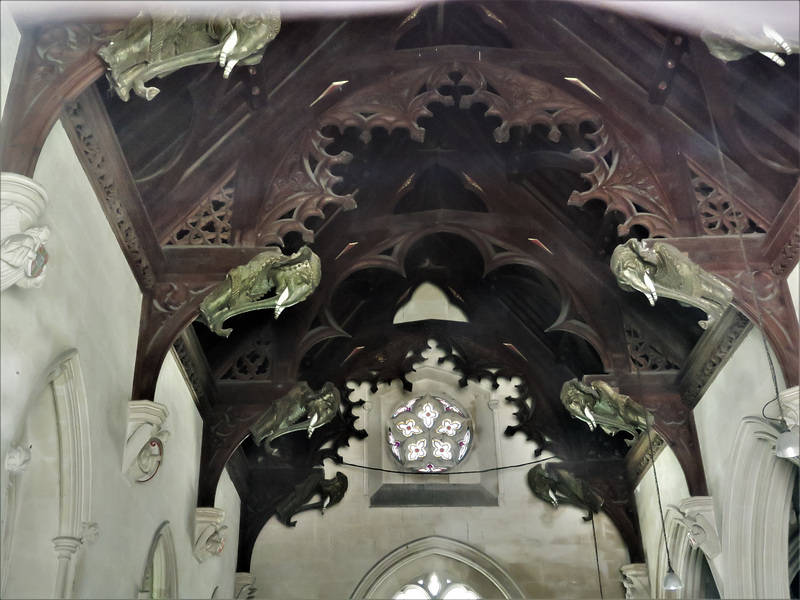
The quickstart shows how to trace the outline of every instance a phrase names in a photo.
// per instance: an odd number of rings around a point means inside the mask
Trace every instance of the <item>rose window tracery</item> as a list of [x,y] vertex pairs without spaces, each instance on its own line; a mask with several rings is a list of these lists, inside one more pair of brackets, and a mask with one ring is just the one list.
[[409,401],[404,401],[395,408],[389,419],[387,439],[391,453],[403,466],[410,470],[425,473],[446,471],[452,469],[466,457],[473,438],[472,429],[472,422],[466,410],[455,402],[435,395],[427,394]]

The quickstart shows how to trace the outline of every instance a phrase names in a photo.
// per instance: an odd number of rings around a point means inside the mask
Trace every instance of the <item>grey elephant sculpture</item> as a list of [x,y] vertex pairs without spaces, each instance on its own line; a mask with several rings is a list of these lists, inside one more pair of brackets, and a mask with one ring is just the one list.
[[[332,479],[324,479],[324,469],[315,469],[306,479],[295,487],[293,491],[276,506],[277,519],[285,525],[291,527],[296,526],[296,521],[291,519],[295,515],[306,510],[320,509],[323,515],[327,508],[340,502],[348,488],[348,478],[339,471]],[[316,495],[321,499],[316,502],[309,502]]]
[[[252,259],[249,263],[235,268],[227,274],[225,280],[212,290],[199,306],[200,318],[214,333],[227,338],[233,329],[222,327],[223,321],[235,315],[259,309],[274,308],[275,318],[278,318],[283,310],[305,300],[316,290],[321,278],[321,267],[319,258],[307,247],[303,247],[297,252],[287,257],[278,248],[271,248]],[[274,290],[275,296],[264,298],[268,293]]]
[[608,383],[599,380],[587,385],[577,379],[572,379],[563,384],[560,396],[561,402],[574,418],[586,422],[592,432],[598,426],[610,436],[622,431],[629,432],[634,436],[634,440],[626,440],[627,445],[632,445],[639,432],[648,429],[654,418],[646,409],[635,402],[629,396],[618,393]]
[[637,239],[630,239],[624,244],[617,246],[612,254],[610,265],[620,287],[626,291],[638,291],[644,294],[653,307],[660,296],[675,299],[682,305],[700,308],[708,314],[708,320],[698,322],[704,329],[721,315],[731,302],[733,295],[731,288],[680,253],[677,249],[665,243],[657,242],[650,249]]
[[145,87],[145,82],[155,77],[163,77],[181,68],[192,65],[217,62],[224,68],[223,77],[227,79],[235,65],[254,65],[261,61],[267,44],[275,38],[280,29],[280,18],[278,10],[273,8],[265,15],[234,18],[219,17],[201,21],[184,16],[148,16],[141,13],[97,52],[108,65],[107,77],[113,89],[123,101],[128,101],[132,89],[140,97],[151,100],[159,93],[158,87]]
[[270,405],[267,411],[255,422],[250,431],[256,443],[261,445],[270,455],[279,456],[278,451],[270,445],[277,438],[293,432],[306,430],[310,439],[315,430],[330,422],[338,412],[340,401],[340,391],[330,382],[326,382],[320,391],[313,391],[306,382],[301,382],[288,393]]
[[584,481],[575,477],[567,471],[562,469],[546,469],[540,464],[528,471],[527,482],[534,495],[544,501],[551,504],[557,509],[560,503],[569,504],[588,510],[587,516],[582,519],[586,521],[592,520],[592,515],[599,512],[604,500]]

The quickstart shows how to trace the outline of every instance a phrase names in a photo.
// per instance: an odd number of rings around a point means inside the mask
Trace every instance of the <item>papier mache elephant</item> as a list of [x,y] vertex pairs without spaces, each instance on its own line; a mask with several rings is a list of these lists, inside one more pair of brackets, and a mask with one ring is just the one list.
[[[199,306],[200,314],[199,320],[208,325],[209,329],[220,336],[228,337],[233,329],[222,327],[223,321],[235,315],[259,309],[274,308],[275,318],[278,318],[283,310],[305,300],[316,290],[321,278],[321,267],[319,258],[307,247],[302,247],[299,251],[289,256],[284,256],[278,248],[271,248],[252,259],[249,263],[235,268],[227,274],[225,280],[212,290]],[[264,297],[273,289],[276,295],[269,298]]]
[[[613,435],[620,431],[630,432],[636,439],[639,431],[647,430],[653,421],[653,416],[644,408],[632,400],[629,396],[618,393],[608,383],[599,380],[587,385],[577,379],[572,379],[563,384],[560,396],[562,403],[574,418],[586,422],[592,432],[599,425],[608,435]],[[627,445],[632,445],[633,440],[626,440]]]
[[588,511],[587,516],[582,519],[586,521],[592,520],[592,515],[599,512],[604,501],[585,481],[576,478],[566,470],[553,468],[546,469],[540,464],[529,470],[527,477],[528,484],[534,495],[544,501],[551,504],[557,509],[560,503],[575,505]]
[[313,391],[306,382],[301,382],[287,394],[271,404],[267,410],[249,430],[257,444],[262,445],[265,451],[274,456],[279,456],[278,450],[272,447],[271,443],[277,438],[292,432],[306,430],[310,439],[314,431],[332,420],[338,411],[340,403],[340,391],[330,382],[326,382],[320,391]]
[[158,88],[145,86],[146,82],[155,77],[163,77],[183,67],[192,65],[217,62],[224,68],[223,77],[227,79],[235,65],[255,65],[261,61],[267,44],[275,38],[280,29],[280,13],[274,6],[263,15],[226,18],[221,16],[200,20],[184,16],[149,16],[141,13],[129,23],[127,27],[112,37],[109,43],[98,51],[99,56],[110,66],[107,75],[112,88],[123,101],[128,101],[131,89],[140,97],[151,100],[160,92]]
[[[295,527],[297,522],[291,519],[295,515],[306,510],[320,509],[323,514],[328,507],[336,504],[341,501],[348,487],[348,478],[342,473],[338,471],[332,479],[324,479],[324,469],[315,469],[305,480],[296,486],[293,491],[276,506],[277,517],[285,526]],[[310,500],[317,495],[321,498],[316,502],[311,503]]]
[[660,296],[674,299],[684,306],[693,306],[704,310],[708,316],[708,321],[699,321],[700,326],[705,329],[707,325],[720,317],[730,303],[733,296],[732,290],[715,276],[709,273],[683,255],[675,248],[665,243],[655,242],[650,249],[637,239],[632,239],[616,247],[611,258],[610,265],[620,287],[626,291],[638,291],[644,294],[653,307]]

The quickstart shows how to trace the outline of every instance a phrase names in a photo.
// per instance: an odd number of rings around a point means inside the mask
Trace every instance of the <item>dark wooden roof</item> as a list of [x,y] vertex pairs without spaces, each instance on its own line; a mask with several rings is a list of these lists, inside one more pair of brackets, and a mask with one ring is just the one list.
[[[195,388],[205,423],[199,505],[212,505],[217,480],[227,460],[246,505],[274,506],[275,496],[322,459],[323,433],[295,452],[295,471],[260,462],[246,429],[263,408],[301,380],[316,388],[331,380],[344,392],[346,380],[387,381],[404,377],[410,359],[433,337],[457,361],[464,378],[515,374],[525,381],[518,422],[509,427],[550,448],[617,503],[608,508],[635,557],[642,553],[631,493],[641,449],[587,430],[560,407],[560,385],[574,377],[604,379],[655,412],[655,430],[675,451],[694,495],[707,491],[690,409],[751,321],[760,321],[780,360],[786,383],[797,384],[798,328],[784,279],[798,259],[798,56],[788,56],[782,69],[758,53],[726,65],[694,35],[576,4],[552,2],[444,3],[406,14],[286,21],[259,66],[237,69],[227,81],[215,65],[187,67],[157,82],[162,92],[150,103],[135,96],[126,104],[110,93],[96,49],[124,22],[28,23],[15,77],[30,84],[9,102],[4,124],[4,169],[32,173],[40,143],[63,102],[62,119],[145,295],[133,398],[152,398],[160,363],[174,344]],[[200,300],[228,271],[273,244],[290,253],[307,243],[322,260],[323,280],[314,296],[275,319],[266,310],[233,317],[231,338],[220,338],[195,321]],[[664,238],[733,286],[736,308],[711,332],[700,329],[701,311],[664,299],[651,309],[644,297],[620,290],[608,267],[611,250],[630,238]],[[467,316],[470,322],[431,321],[394,325],[393,316],[422,282],[435,283]],[[244,511],[241,570],[271,509]],[[328,435],[342,444],[355,431],[348,411]],[[55,63],[41,49],[66,43],[73,53]]]

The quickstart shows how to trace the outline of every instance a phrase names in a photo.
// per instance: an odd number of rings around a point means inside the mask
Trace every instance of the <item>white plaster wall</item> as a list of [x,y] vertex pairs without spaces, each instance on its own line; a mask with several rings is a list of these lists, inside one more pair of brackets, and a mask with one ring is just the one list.
[[[650,589],[655,590],[662,584],[657,580],[659,574],[654,571],[657,567],[659,548],[663,541],[663,533],[661,517],[659,510],[655,479],[652,468],[648,468],[641,481],[635,490],[635,496],[642,537],[646,563],[650,574]],[[655,465],[662,505],[665,512],[668,505],[676,505],[690,495],[683,471],[673,451],[667,445],[656,458]]]
[[8,2],[0,2],[0,117],[4,108],[15,61],[20,38],[20,33],[10,13]]
[[165,446],[165,458],[155,477],[147,483],[131,483],[121,473],[121,457],[93,457],[95,475],[104,472],[100,481],[95,480],[95,491],[102,496],[102,502],[93,506],[94,519],[101,525],[100,539],[85,553],[83,568],[84,575],[78,583],[76,598],[131,598],[137,595],[144,571],[146,558],[156,531],[162,522],[170,521],[176,553],[179,591],[181,598],[210,598],[215,587],[219,586],[218,598],[232,597],[238,536],[239,500],[230,478],[224,473],[220,482],[216,507],[225,510],[228,529],[225,549],[221,555],[212,557],[200,564],[192,557],[193,539],[193,518],[197,495],[202,423],[174,356],[170,352],[165,361],[158,379],[155,401],[165,405],[170,413],[164,426],[171,434]]
[[[732,448],[741,420],[750,415],[760,416],[762,407],[775,396],[762,335],[758,329],[753,328],[719,373],[695,408],[694,415],[709,493],[713,497],[718,528],[721,524],[722,510],[724,503],[723,493],[726,488],[725,480],[727,476]],[[782,372],[773,354],[773,358],[779,390],[784,388]],[[774,402],[771,409],[776,410]],[[768,412],[769,417],[775,415]]]
[[[321,514],[317,510],[297,514],[296,528],[287,528],[272,518],[258,537],[251,564],[258,598],[348,598],[361,579],[382,557],[403,544],[426,536],[437,535],[461,541],[487,554],[507,570],[528,598],[598,598],[599,592],[591,523],[581,520],[586,513],[568,505],[556,509],[534,497],[526,484],[527,467],[501,471],[503,497],[498,507],[370,507],[365,489],[367,473],[357,468],[326,464],[327,478],[338,470],[348,475],[349,488],[342,502]],[[604,595],[607,599],[625,597],[618,568],[629,562],[627,550],[612,522],[602,512],[595,517]],[[499,462],[502,466],[532,461],[535,447],[519,434],[513,438],[501,437]],[[366,464],[366,441],[354,441],[340,453],[348,463]],[[501,423],[515,423],[512,406],[502,406]]]
[[800,265],[797,265],[787,278],[787,282],[792,300],[799,321],[800,319]]
[[[50,226],[48,271],[41,288],[28,290],[14,287],[4,291],[0,300],[0,463],[4,464],[8,448],[25,434],[26,419],[46,382],[47,368],[58,355],[71,348],[78,349],[89,406],[92,471],[92,521],[99,523],[99,540],[83,549],[74,595],[81,598],[131,598],[137,595],[153,535],[162,521],[170,520],[177,550],[179,587],[182,597],[209,598],[217,585],[219,597],[232,597],[240,499],[226,473],[222,475],[216,505],[227,512],[228,542],[222,555],[198,564],[191,555],[200,447],[201,423],[194,402],[173,358],[169,356],[159,377],[155,400],[165,404],[171,413],[165,426],[174,433],[166,445],[166,459],[156,478],[145,484],[131,484],[121,472],[142,298],[139,288],[61,124],[57,122],[45,143],[33,178],[49,193],[50,205],[39,223]],[[2,96],[6,95],[19,35],[4,1],[2,9]],[[56,534],[48,517],[42,517],[36,539],[50,546],[54,565],[57,558],[50,541]],[[38,581],[48,576],[21,560],[14,577]],[[14,538],[14,548],[24,556],[26,539]],[[16,597],[42,597],[40,586]],[[8,484],[8,472],[1,468],[3,491]]]

